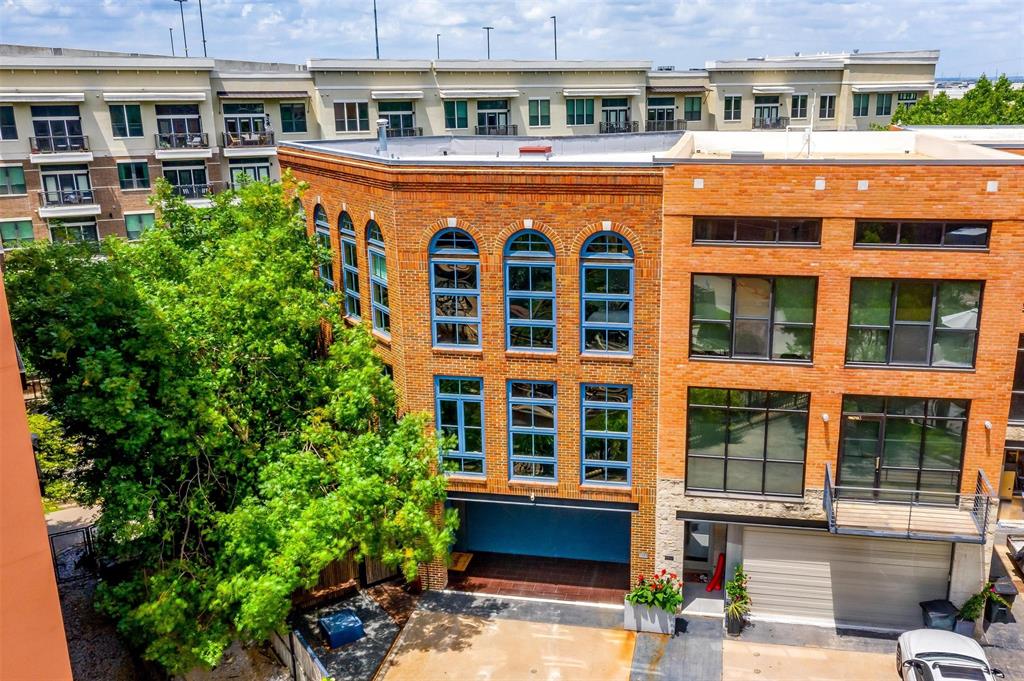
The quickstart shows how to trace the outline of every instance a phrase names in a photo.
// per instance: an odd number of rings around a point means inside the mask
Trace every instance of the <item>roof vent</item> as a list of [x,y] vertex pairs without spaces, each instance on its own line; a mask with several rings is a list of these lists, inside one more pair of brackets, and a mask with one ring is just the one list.
[[746,151],[736,150],[731,152],[730,158],[744,160],[764,160],[764,151]]
[[52,55],[57,56],[62,56],[63,54],[63,48],[59,47],[52,47],[51,50]]

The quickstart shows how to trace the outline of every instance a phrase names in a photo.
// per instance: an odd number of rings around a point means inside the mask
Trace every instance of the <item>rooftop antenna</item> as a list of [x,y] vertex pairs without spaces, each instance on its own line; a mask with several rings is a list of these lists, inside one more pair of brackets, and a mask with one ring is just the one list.
[[374,33],[375,39],[375,43],[376,59],[380,60],[378,25],[377,5],[376,0],[373,0]]
[[441,34],[437,32],[436,37],[436,50],[437,60],[440,60],[440,40]]
[[175,50],[173,36],[173,27],[169,27],[170,42],[172,53],[172,57],[176,56],[175,54]]
[[490,46],[490,33],[493,28],[492,26],[484,26],[483,29],[486,33],[487,38],[486,42],[487,46],[487,57],[488,61],[491,57]]
[[183,11],[183,4],[189,0],[172,0],[178,2],[181,18],[183,39],[185,56],[186,58],[189,56],[187,42],[187,34],[185,28],[184,16]]

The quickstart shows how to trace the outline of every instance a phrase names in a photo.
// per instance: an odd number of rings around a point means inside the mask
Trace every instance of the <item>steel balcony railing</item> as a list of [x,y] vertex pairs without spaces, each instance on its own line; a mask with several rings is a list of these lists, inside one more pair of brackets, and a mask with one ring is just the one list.
[[400,128],[387,128],[387,135],[389,138],[410,137],[423,136],[423,127],[402,127]]
[[790,121],[789,117],[784,117],[780,116],[774,117],[754,117],[752,120],[752,128],[761,130],[784,129],[789,126]]
[[29,137],[31,153],[35,154],[48,153],[58,153],[84,151],[89,151],[89,143],[88,136],[84,135],[50,135],[52,136],[33,137]]
[[639,126],[637,121],[627,121],[623,122],[599,122],[599,133],[625,133],[638,132]]
[[90,189],[63,189],[59,190],[43,190],[39,191],[40,203],[43,207],[48,207],[71,206],[96,203],[94,192]]
[[682,119],[675,119],[673,120],[647,120],[645,128],[647,132],[686,131],[686,121]]
[[476,135],[505,136],[516,136],[518,133],[518,126],[515,124],[504,124],[500,125],[495,125],[475,126],[474,130]]
[[275,137],[273,131],[257,131],[246,133],[231,133],[227,132],[223,133],[223,146],[227,148],[250,147],[266,147],[275,145]]
[[156,145],[158,149],[204,149],[209,147],[209,142],[207,133],[199,132],[190,132],[188,133],[156,133]]
[[172,192],[176,195],[180,196],[186,199],[202,199],[207,197],[212,191],[212,185],[208,183],[203,184],[178,184],[172,185]]

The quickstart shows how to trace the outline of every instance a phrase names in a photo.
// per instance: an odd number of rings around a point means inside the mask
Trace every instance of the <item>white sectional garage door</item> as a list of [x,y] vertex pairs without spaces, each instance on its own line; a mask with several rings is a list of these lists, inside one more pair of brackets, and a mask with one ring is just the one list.
[[753,617],[816,624],[905,630],[922,627],[920,601],[947,597],[952,545],[948,543],[831,535],[823,532],[744,527],[743,563],[748,575]]

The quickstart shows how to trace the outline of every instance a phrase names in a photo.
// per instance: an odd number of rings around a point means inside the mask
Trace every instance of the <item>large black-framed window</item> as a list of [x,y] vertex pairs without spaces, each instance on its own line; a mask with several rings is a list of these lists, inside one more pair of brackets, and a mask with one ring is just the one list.
[[1015,370],[1011,393],[1011,402],[1009,420],[1014,423],[1024,424],[1024,334],[1019,335]]
[[966,249],[985,249],[988,245],[992,222],[974,221],[904,221],[882,220],[857,220],[855,231],[855,245],[874,247],[912,247]]
[[[908,502],[953,503],[960,486],[970,402],[966,400],[846,395],[842,403],[842,418],[837,482],[840,496]],[[921,494],[921,492],[941,492],[946,494]]]
[[812,358],[817,285],[817,279],[812,277],[777,277],[694,274],[692,278],[690,355],[694,357],[717,357],[743,359],[810,362]]
[[693,221],[693,243],[735,243],[759,245],[781,244],[786,245],[820,245],[822,219],[812,218],[719,217],[695,217]]
[[943,281],[896,279],[852,279],[846,358],[848,364],[923,366],[946,368],[970,368],[974,365],[984,282],[951,280]]
[[691,387],[688,392],[686,473],[686,490],[803,497],[810,395],[806,393],[756,391]]

